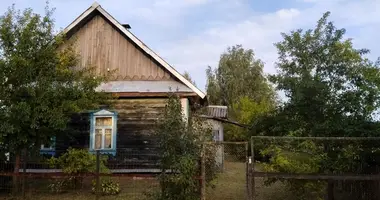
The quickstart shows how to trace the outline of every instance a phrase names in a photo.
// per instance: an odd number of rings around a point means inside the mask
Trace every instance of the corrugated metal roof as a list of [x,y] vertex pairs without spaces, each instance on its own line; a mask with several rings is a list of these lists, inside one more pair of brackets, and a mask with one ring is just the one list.
[[193,90],[192,90],[185,85],[181,83],[174,81],[109,81],[111,82],[104,83],[99,86],[96,90],[97,91],[112,92],[193,92]]
[[227,106],[211,105],[210,104],[207,108],[207,115],[213,117],[223,118],[227,118],[228,113],[227,108]]

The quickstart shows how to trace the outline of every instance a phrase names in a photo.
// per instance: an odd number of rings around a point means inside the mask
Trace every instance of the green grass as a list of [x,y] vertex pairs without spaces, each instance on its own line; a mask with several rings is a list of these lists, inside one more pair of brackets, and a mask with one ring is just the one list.
[[225,162],[225,168],[223,172],[219,174],[215,182],[215,188],[210,188],[212,187],[207,188],[207,199],[216,200],[225,200],[234,199],[238,200],[242,199],[246,199],[246,182],[245,163],[237,162]]
[[[215,188],[207,188],[207,199],[214,200],[245,200],[247,192],[246,191],[246,174],[245,163],[241,162],[225,162],[225,168],[224,172],[219,174],[216,180]],[[265,186],[263,178],[255,178],[255,192],[256,190],[255,200],[280,200],[293,199],[291,195],[287,192],[285,187],[282,183],[278,182],[269,186]]]
[[[120,183],[121,192],[117,195],[103,196],[100,197],[100,200],[141,200],[146,199],[147,195],[156,189],[158,189],[158,184],[157,180],[153,179],[137,179],[125,178],[121,177],[119,178],[115,178],[116,181]],[[26,199],[35,200],[57,200],[55,199],[64,200],[95,200],[96,195],[91,192],[90,180],[84,181],[84,189],[79,189],[74,191],[70,191],[57,194],[50,192],[47,186],[49,182],[44,182],[40,181],[34,183],[32,189],[29,189],[26,195]],[[8,196],[0,195],[0,199],[9,200],[13,200],[18,198]],[[19,197],[18,199],[23,199]]]

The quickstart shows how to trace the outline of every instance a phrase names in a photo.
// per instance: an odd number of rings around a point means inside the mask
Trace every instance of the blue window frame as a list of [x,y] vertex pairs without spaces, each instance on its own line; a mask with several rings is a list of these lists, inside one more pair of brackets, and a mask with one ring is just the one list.
[[56,151],[55,148],[56,139],[57,138],[53,137],[52,136],[51,141],[49,145],[45,144],[41,144],[40,153],[41,154],[45,154],[49,155],[54,156]]
[[90,114],[90,141],[89,148],[90,152],[94,152],[99,149],[101,153],[116,155],[117,123],[117,113],[112,111],[104,110],[99,110],[101,111],[94,112]]

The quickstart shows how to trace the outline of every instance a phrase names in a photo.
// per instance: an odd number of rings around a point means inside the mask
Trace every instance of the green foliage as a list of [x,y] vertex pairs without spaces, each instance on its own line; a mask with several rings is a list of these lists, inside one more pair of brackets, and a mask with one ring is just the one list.
[[[261,60],[255,58],[253,50],[249,49],[244,49],[241,45],[237,45],[228,48],[226,52],[221,55],[218,67],[214,69],[210,67],[206,70],[207,78],[207,88],[208,100],[210,104],[223,105],[227,105],[228,107],[229,118],[243,124],[249,124],[252,120],[267,112],[276,105],[276,94],[264,75],[263,68],[264,64]],[[225,126],[225,140],[240,141],[246,141],[249,136],[249,132],[238,127],[230,126]]]
[[344,38],[345,29],[336,29],[333,23],[326,21],[330,13],[326,13],[319,21],[315,29],[306,31],[299,30],[293,31],[289,34],[282,33],[284,40],[276,44],[279,55],[279,60],[277,64],[278,70],[278,74],[270,76],[270,79],[277,85],[277,89],[284,91],[286,96],[289,100],[285,104],[282,111],[282,115],[287,115],[288,125],[289,131],[295,131],[299,129],[308,130],[303,132],[304,136],[359,136],[364,133],[355,132],[355,126],[350,126],[351,124],[364,123],[371,120],[373,112],[378,108],[380,100],[379,80],[379,68],[372,62],[368,60],[365,56],[369,51],[365,49],[354,49],[351,41]]
[[181,106],[179,98],[177,96],[171,95],[168,100],[166,109],[158,124],[157,135],[159,139],[161,160],[161,170],[164,172],[159,176],[161,191],[157,194],[153,195],[153,199],[168,200],[192,200],[199,199],[199,180],[195,179],[200,175],[200,168],[199,163],[201,155],[206,155],[205,151],[203,147],[204,142],[211,139],[211,131],[205,123],[199,119],[190,118],[188,124],[184,119],[183,115],[181,113]]
[[248,97],[256,102],[267,101],[274,103],[276,96],[271,86],[267,81],[263,73],[263,62],[259,59],[255,59],[253,49],[244,49],[241,45],[237,45],[228,48],[226,52],[221,55],[218,67],[213,70],[209,66],[206,72],[208,80],[207,83],[207,92],[210,104],[226,105],[229,106],[237,102],[240,98],[245,96]]
[[[96,172],[96,155],[89,153],[87,149],[79,149],[69,148],[66,153],[57,158],[53,157],[49,159],[49,163],[51,167],[56,168],[63,169],[61,170],[65,173],[71,174],[86,173],[92,173]],[[107,157],[102,155],[100,157],[100,173],[110,173],[109,169],[105,166],[106,160],[107,162]]]
[[[264,101],[258,102],[246,96],[243,96],[230,106],[230,110],[233,111],[229,113],[229,117],[233,118],[239,123],[247,125],[252,124],[258,119],[274,109],[274,105],[268,101]],[[225,140],[230,141],[249,141],[250,135],[249,130],[238,127],[234,125],[225,125],[225,129],[226,131],[225,136]]]
[[185,71],[183,74],[184,77],[194,85],[196,85],[195,81],[193,80],[192,79],[189,72]]
[[0,130],[0,141],[6,141],[10,152],[19,152],[23,149],[27,149],[33,146],[38,148],[40,144],[49,144],[51,138],[61,131],[66,129],[71,114],[88,109],[96,108],[100,103],[104,103],[108,96],[100,92],[95,92],[95,89],[106,77],[95,77],[92,68],[77,68],[79,58],[73,47],[72,43],[66,43],[64,35],[59,35],[55,33],[54,21],[52,17],[52,11],[47,7],[44,16],[35,13],[30,9],[21,11],[11,7],[0,19],[0,102],[1,121]]
[[[369,51],[365,49],[355,49],[350,39],[344,39],[345,30],[336,28],[333,23],[327,21],[329,13],[326,13],[318,22],[315,29],[305,31],[301,30],[292,31],[288,34],[282,33],[283,41],[276,44],[278,50],[279,58],[277,63],[278,73],[269,77],[276,85],[278,90],[284,92],[288,100],[274,112],[259,120],[255,124],[257,134],[270,135],[309,136],[379,136],[380,124],[373,119],[374,112],[379,108],[380,96],[380,72],[377,64],[368,60],[365,56]],[[350,145],[344,144],[337,145],[325,144],[320,146],[317,151],[313,151],[312,145],[303,148],[311,149],[306,159],[301,156],[305,153],[299,154],[293,152],[286,156],[287,152],[282,149],[278,153],[279,145],[272,146],[271,159],[266,169],[280,172],[307,173],[317,172],[322,173],[378,173],[370,166],[380,162],[374,154],[377,150],[366,147],[365,142],[358,142]],[[300,199],[309,199],[312,190],[316,198],[321,196],[321,182],[315,182],[296,180],[282,180],[295,192]],[[364,198],[362,194],[369,188],[375,187],[373,183],[356,181],[351,183],[344,182],[348,196],[353,199],[360,199]],[[263,151],[267,156],[269,151]],[[339,180],[332,184],[339,184]],[[331,183],[327,186],[331,188]]]
[[[71,188],[77,188],[82,186],[83,177],[75,176],[81,173],[95,173],[97,160],[96,155],[89,153],[87,149],[74,149],[70,148],[66,153],[62,155],[58,158],[51,157],[49,160],[50,167],[62,169],[64,173],[72,175],[67,179],[57,181],[49,185],[52,192],[61,192]],[[109,178],[102,177],[100,180],[101,182],[101,195],[112,195],[117,194],[121,191],[118,183],[116,183]],[[102,155],[100,158],[99,172],[103,174],[110,173],[110,170],[106,167],[107,157]],[[93,185],[92,190],[95,191],[96,182],[94,179],[92,183]]]
[[[100,194],[103,195],[115,195],[120,193],[120,187],[119,183],[117,183],[110,179],[105,179],[107,180],[101,180],[100,188],[101,188]],[[95,193],[96,193],[96,180],[93,180],[92,183],[92,192]]]
[[48,187],[50,190],[50,192],[55,193],[61,193],[65,192],[68,187],[68,181],[65,179],[61,180],[57,180],[52,183],[48,185]]
[[[260,151],[260,155],[264,157],[269,155],[270,159],[268,163],[263,163],[263,169],[268,172],[285,172],[293,174],[302,173],[316,173],[320,172],[320,164],[326,156],[322,153],[320,153],[314,143],[309,141],[305,141],[295,145],[296,144],[284,145],[285,144],[277,145],[270,145]],[[294,194],[295,198],[302,200],[303,199],[323,199],[322,195],[325,188],[325,183],[321,181],[298,180],[286,179],[266,179],[265,184],[269,185],[278,181],[285,182],[290,192]],[[306,151],[296,151],[301,149]]]

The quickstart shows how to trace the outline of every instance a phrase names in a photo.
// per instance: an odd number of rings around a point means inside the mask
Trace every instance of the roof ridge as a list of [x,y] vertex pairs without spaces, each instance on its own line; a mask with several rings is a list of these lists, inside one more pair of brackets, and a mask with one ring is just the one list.
[[108,12],[102,8],[100,4],[95,1],[92,5],[77,18],[67,27],[63,30],[66,34],[68,32],[76,26],[84,19],[94,11],[96,10],[107,19],[111,23],[117,28],[127,37],[133,41],[133,42],[154,59],[167,70],[175,77],[181,82],[192,90],[202,98],[202,99],[206,97],[206,94],[202,91],[199,88],[189,81],[180,73],[173,67],[162,58],[132,33],[128,30],[112,16]]
[[101,5],[96,1],[94,1],[94,2],[91,6],[91,7],[96,8]]

